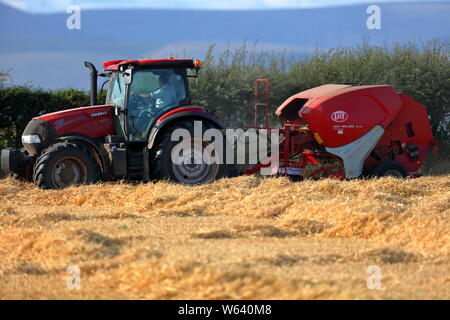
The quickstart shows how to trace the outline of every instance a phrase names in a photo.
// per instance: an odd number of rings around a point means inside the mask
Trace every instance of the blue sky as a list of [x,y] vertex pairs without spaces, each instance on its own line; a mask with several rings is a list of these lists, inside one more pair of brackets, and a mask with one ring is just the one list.
[[69,5],[79,5],[82,9],[123,8],[155,8],[178,9],[219,9],[226,10],[249,9],[270,9],[293,8],[307,8],[346,5],[367,3],[371,4],[375,3],[404,2],[436,2],[436,0],[423,0],[419,1],[409,0],[380,0],[376,1],[372,0],[44,0],[0,0],[0,2],[4,3],[21,10],[34,13],[57,12],[65,11]]

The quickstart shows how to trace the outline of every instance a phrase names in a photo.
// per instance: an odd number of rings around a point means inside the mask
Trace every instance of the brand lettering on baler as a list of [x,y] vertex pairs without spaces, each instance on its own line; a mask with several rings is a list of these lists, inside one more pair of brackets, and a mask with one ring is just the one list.
[[332,121],[337,122],[345,122],[348,118],[349,117],[347,112],[343,111],[336,111],[332,113],[331,116]]

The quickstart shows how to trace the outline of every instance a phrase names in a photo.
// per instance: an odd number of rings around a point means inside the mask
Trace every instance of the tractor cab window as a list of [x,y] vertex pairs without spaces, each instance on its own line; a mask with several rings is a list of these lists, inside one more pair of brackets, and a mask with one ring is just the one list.
[[119,73],[116,73],[112,75],[110,90],[107,99],[107,104],[111,104],[120,108],[124,108],[125,88],[125,84],[123,74]]
[[128,125],[129,131],[128,133],[130,140],[143,140],[147,138],[148,130],[155,119],[170,109],[184,104],[187,100],[185,76],[186,72],[185,69],[152,69],[150,70],[139,70],[134,73],[132,82],[129,86],[127,111],[128,115]]

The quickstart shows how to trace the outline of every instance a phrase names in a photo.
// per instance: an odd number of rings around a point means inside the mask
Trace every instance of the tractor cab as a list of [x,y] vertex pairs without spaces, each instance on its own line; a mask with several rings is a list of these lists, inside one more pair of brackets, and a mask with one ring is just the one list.
[[[188,82],[188,69],[193,69],[197,71],[200,66],[200,61],[173,59],[165,60],[142,60],[108,61],[103,64],[104,68],[108,73],[103,74],[110,77],[108,93],[106,99],[106,104],[114,106],[118,122],[116,124],[116,133],[129,142],[145,142],[149,136],[150,129],[157,119],[172,109],[191,105]],[[194,74],[189,76],[197,76]]]

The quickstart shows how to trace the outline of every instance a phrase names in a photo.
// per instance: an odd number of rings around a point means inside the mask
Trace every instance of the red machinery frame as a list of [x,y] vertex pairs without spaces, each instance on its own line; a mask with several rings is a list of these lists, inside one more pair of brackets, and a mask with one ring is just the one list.
[[[301,159],[300,161],[295,161],[291,159],[291,155],[297,150],[301,150],[306,145],[311,144],[315,144],[315,138],[311,135],[298,135],[296,133],[302,130],[302,125],[286,123],[281,127],[273,128],[269,126],[269,79],[256,79],[255,84],[254,124],[253,126],[244,126],[245,129],[251,128],[273,130],[279,130],[283,137],[280,142],[279,161],[280,165],[276,168],[278,173],[282,173],[284,168],[303,168],[309,164],[315,165],[320,163],[319,158],[327,158],[335,160],[340,158],[333,155],[325,153],[306,151],[308,152],[299,152]],[[311,173],[312,177],[323,173],[328,177],[332,177],[340,179],[344,179],[344,172],[340,170],[337,173],[330,170],[341,169],[337,166],[332,165],[320,168]],[[271,163],[271,157],[266,162],[257,164],[252,168],[248,170],[244,170],[242,174],[249,175],[258,172],[261,168],[268,167]],[[260,107],[265,107],[265,125],[258,124],[258,111]],[[263,83],[264,89],[264,102],[260,102],[260,91],[261,83]]]

